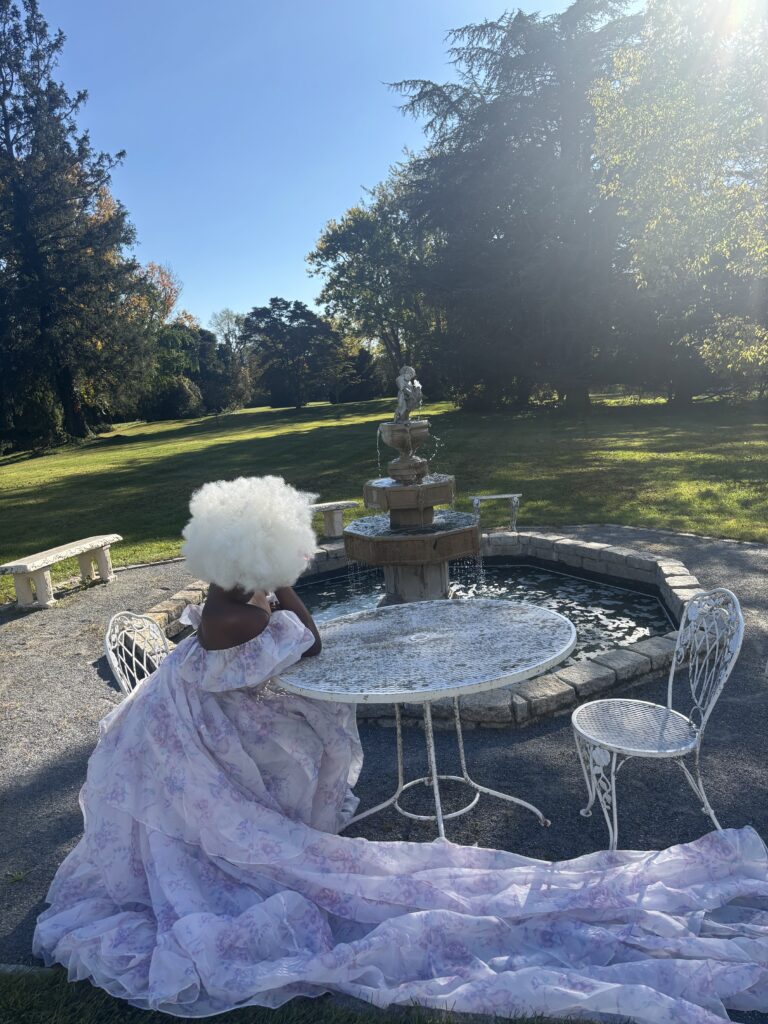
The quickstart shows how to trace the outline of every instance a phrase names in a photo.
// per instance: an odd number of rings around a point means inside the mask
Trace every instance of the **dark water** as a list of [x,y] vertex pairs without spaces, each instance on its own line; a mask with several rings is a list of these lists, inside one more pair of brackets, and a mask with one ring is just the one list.
[[[579,661],[588,656],[613,647],[627,645],[647,637],[666,633],[673,628],[659,600],[653,596],[530,566],[487,564],[481,569],[473,563],[452,564],[451,578],[457,580],[457,597],[468,599],[476,597],[513,601],[527,601],[561,613],[572,621],[577,631],[577,646],[568,662]],[[354,568],[322,581],[310,581],[299,585],[299,593],[318,621],[375,607],[384,592],[382,575],[379,570]]]

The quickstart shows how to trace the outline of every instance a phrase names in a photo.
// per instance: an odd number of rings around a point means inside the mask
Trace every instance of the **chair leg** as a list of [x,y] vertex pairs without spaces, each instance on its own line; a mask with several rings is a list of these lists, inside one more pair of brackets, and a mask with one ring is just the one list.
[[588,753],[583,747],[581,738],[578,733],[574,729],[574,739],[588,794],[588,804],[579,811],[580,815],[584,817],[591,817],[592,809],[596,796],[596,789],[594,783],[593,777],[587,767],[588,759]]
[[581,738],[588,772],[591,780],[586,784],[591,787],[590,802],[585,809],[589,811],[596,796],[601,806],[607,826],[609,839],[608,849],[616,850],[618,840],[618,827],[616,793],[617,754],[597,745],[592,744]]
[[697,747],[695,751],[694,760],[694,772],[692,773],[685,762],[681,758],[677,761],[696,796],[701,800],[702,804],[701,811],[705,814],[709,816],[718,831],[722,831],[722,828],[709,802],[701,776],[700,767],[700,749]]

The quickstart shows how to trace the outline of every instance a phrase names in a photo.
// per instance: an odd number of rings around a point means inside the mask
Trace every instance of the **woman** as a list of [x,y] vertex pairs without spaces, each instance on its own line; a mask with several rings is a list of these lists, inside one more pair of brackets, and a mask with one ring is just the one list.
[[322,640],[311,616],[290,585],[304,569],[316,545],[311,526],[311,495],[297,492],[278,477],[209,483],[194,495],[190,506],[192,517],[184,532],[184,550],[190,570],[211,584],[196,634],[163,669],[205,694],[203,716],[222,720],[217,729],[228,731],[228,767],[235,748],[249,793],[288,817],[336,834],[352,815],[358,802],[349,789],[357,780],[362,763],[354,706],[313,701],[267,688],[269,679],[301,658],[318,655]]
[[308,499],[274,478],[207,485],[193,497],[185,549],[192,570],[212,582],[197,637],[184,640],[154,674],[104,720],[81,796],[86,832],[56,874],[34,936],[34,953],[136,1005],[186,1017],[206,1016],[244,1005],[278,1006],[295,996],[338,991],[382,1005],[413,1003],[499,1017],[537,1014],[641,1021],[656,1024],[718,1024],[726,1007],[768,1009],[768,853],[751,828],[713,833],[696,842],[659,852],[604,852],[553,865],[502,851],[435,843],[379,842],[336,836],[354,808],[349,792],[362,761],[353,717],[346,708],[286,695],[266,682],[287,666],[320,650],[320,638],[308,613],[290,587],[313,548]]

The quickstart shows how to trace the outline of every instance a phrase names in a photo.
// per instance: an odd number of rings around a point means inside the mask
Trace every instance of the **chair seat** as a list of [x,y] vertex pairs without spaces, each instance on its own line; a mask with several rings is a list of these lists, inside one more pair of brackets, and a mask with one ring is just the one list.
[[694,749],[698,741],[698,734],[690,720],[685,716],[664,706],[649,702],[627,699],[616,698],[589,702],[576,709],[572,716],[572,724],[577,733],[588,742],[619,753],[648,757],[670,757],[683,755]]

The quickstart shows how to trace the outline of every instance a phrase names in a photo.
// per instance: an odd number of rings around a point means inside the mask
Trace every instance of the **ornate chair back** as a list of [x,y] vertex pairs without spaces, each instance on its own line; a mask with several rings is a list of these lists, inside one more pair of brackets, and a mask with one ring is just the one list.
[[677,670],[686,665],[693,704],[689,716],[702,734],[709,717],[736,662],[743,641],[744,623],[738,600],[730,590],[722,588],[696,594],[686,605],[680,625],[675,653],[669,677],[668,706],[672,707],[673,682]]
[[144,679],[151,675],[169,653],[168,641],[163,631],[152,618],[128,612],[119,612],[110,619],[105,639],[105,653],[111,669],[122,691],[128,695]]

